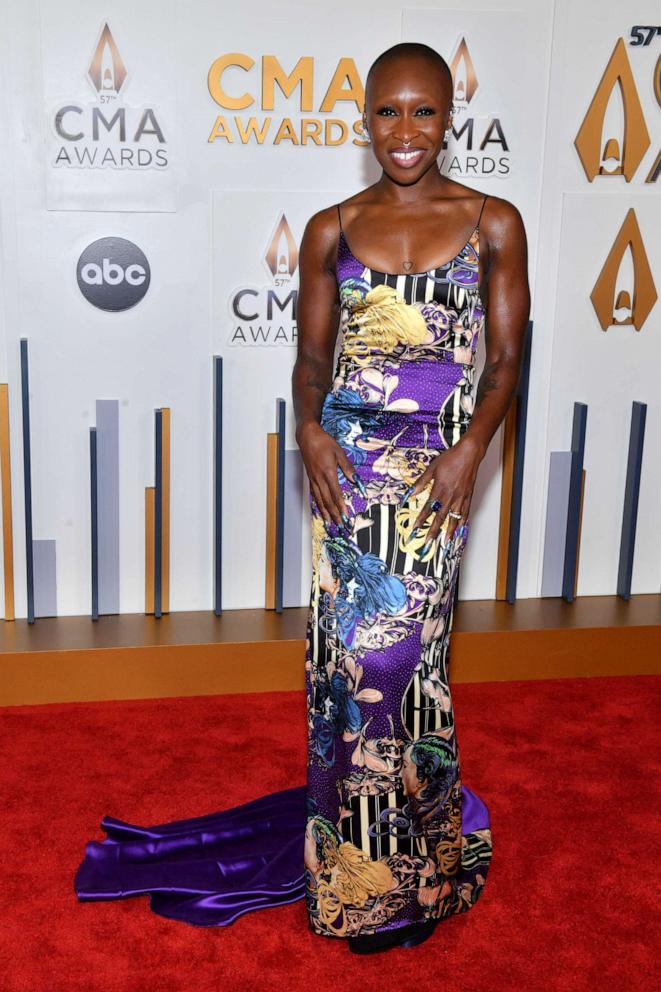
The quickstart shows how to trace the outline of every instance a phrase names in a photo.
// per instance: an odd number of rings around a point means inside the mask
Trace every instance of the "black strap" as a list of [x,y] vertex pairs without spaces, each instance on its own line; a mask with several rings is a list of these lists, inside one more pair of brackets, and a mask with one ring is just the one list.
[[482,205],[478,219],[476,227],[479,227],[479,225],[484,207],[485,204],[488,197],[487,193],[484,197]]
[[343,230],[342,225],[340,208],[340,204],[338,202],[337,206],[339,223],[340,227],[340,231],[342,231]]

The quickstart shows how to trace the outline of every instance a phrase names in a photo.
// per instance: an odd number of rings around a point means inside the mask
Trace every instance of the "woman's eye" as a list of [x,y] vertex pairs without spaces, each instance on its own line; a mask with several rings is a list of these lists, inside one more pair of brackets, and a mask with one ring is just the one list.
[[[390,111],[394,112],[394,108],[391,106],[384,106],[376,113],[386,116],[390,116],[385,112]],[[416,113],[422,111],[426,112],[426,115],[434,113],[434,109],[428,106],[424,106],[417,109]]]

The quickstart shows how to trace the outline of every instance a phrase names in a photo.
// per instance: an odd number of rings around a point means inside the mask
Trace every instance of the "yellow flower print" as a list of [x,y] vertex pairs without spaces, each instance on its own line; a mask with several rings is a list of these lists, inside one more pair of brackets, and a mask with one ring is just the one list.
[[324,518],[320,515],[313,513],[311,523],[312,556],[313,572],[317,572],[321,553],[321,546],[323,541],[328,535],[326,529]]
[[355,304],[352,311],[351,318],[346,327],[344,348],[346,353],[358,359],[365,359],[376,350],[390,352],[398,345],[419,345],[429,339],[429,331],[425,320],[419,309],[407,303],[402,295],[394,288],[384,285],[377,285],[365,294],[364,299]]
[[[363,850],[352,843],[339,841],[334,829],[321,818],[314,818],[307,823],[304,856],[305,865],[314,875],[320,922],[338,936],[346,933],[348,923],[345,909],[347,905],[362,908],[371,896],[379,896],[391,890],[395,884],[395,879],[389,865],[383,860],[374,861]],[[321,860],[317,856],[316,839],[321,834]]]
[[339,845],[337,855],[337,874],[335,880],[335,891],[342,902],[362,908],[370,896],[384,894],[394,887],[395,881],[389,866],[383,861],[374,861],[362,850],[350,842],[344,842]]
[[435,515],[432,511],[420,525],[415,538],[411,539],[410,535],[415,521],[418,515],[427,501],[432,484],[431,479],[422,491],[409,498],[406,505],[395,511],[395,524],[399,537],[399,547],[403,552],[411,555],[421,561],[428,561],[435,553],[438,539],[443,543],[451,517],[447,516],[429,550],[423,559],[418,553],[426,542],[428,532]]

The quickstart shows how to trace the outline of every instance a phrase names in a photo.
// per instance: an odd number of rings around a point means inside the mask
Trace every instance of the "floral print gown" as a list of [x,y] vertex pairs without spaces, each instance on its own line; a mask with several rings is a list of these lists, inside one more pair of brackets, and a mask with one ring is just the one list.
[[432,516],[412,539],[413,522],[429,494],[429,487],[404,503],[401,498],[432,460],[459,440],[471,421],[476,347],[486,318],[478,287],[479,222],[459,254],[428,272],[399,275],[372,270],[353,255],[343,232],[339,204],[340,228],[336,270],[341,304],[340,349],[332,385],[323,403],[321,425],[342,446],[362,483],[357,487],[337,468],[349,518],[349,526],[326,525],[311,491],[313,576],[307,628],[305,675],[308,734],[306,825],[304,850],[306,902],[310,927],[316,934],[336,938],[375,933],[465,911],[475,903],[484,886],[492,851],[489,815],[484,802],[461,781],[460,760],[448,674],[450,636],[457,579],[470,527],[448,542],[445,523],[427,553],[422,554]]

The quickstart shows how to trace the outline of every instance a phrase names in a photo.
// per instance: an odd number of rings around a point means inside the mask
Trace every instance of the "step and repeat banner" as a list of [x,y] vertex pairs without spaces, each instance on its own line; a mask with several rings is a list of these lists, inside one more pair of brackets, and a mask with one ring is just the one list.
[[[1,10],[0,468],[2,472],[2,597],[5,618],[87,614],[299,606],[308,603],[311,575],[307,481],[294,438],[291,379],[297,341],[298,246],[308,217],[379,179],[379,169],[360,129],[366,72],[377,54],[399,41],[424,41],[440,52],[453,70],[457,111],[441,170],[461,182],[514,203],[523,215],[528,238],[532,310],[516,582],[517,597],[560,596],[568,583],[567,547],[572,543],[575,595],[653,593],[660,591],[661,389],[661,237],[661,32],[658,6],[540,1],[499,3],[334,4],[169,2],[5,0]],[[511,498],[503,426],[481,465],[471,512],[472,537],[463,562],[459,599],[494,598],[503,554],[503,502]]]

